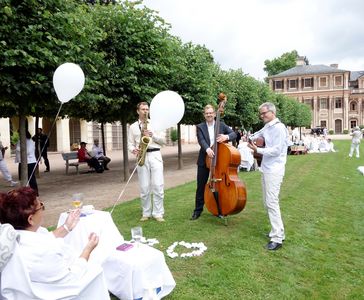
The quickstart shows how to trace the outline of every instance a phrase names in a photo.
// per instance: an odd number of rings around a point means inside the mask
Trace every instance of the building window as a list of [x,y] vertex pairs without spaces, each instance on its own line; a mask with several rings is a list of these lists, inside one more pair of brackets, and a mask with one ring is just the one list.
[[327,77],[320,77],[319,80],[319,86],[322,87],[327,87]]
[[357,126],[357,121],[355,120],[351,120],[350,123],[350,128],[352,129]]
[[327,127],[327,121],[325,120],[321,120],[320,123],[320,127],[323,128]]
[[350,111],[357,111],[357,102],[353,101],[350,103]]
[[303,80],[303,87],[306,88],[312,88],[313,86],[313,78],[306,78],[304,79]]
[[337,109],[341,109],[342,107],[342,98],[340,97],[336,97],[335,100],[335,108]]
[[296,79],[294,80],[289,80],[289,89],[297,89],[298,87],[298,80]]
[[327,109],[327,98],[321,98],[320,101],[320,108],[323,109]]
[[283,80],[276,80],[278,81],[274,81],[275,86],[275,90],[278,90],[283,89]]
[[304,103],[310,107],[312,109],[313,108],[312,105],[312,99],[311,98],[309,99],[304,99]]
[[343,86],[343,80],[342,75],[338,76],[335,76],[334,81],[335,79],[335,86],[337,87],[339,86]]

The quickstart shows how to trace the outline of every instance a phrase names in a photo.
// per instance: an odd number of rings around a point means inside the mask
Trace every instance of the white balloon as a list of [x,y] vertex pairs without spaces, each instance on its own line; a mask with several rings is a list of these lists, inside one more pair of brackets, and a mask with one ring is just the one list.
[[64,63],[57,68],[53,76],[53,85],[57,95],[58,99],[63,103],[67,102],[79,94],[82,90],[84,86],[85,81],[85,77],[83,72],[81,68],[77,64],[71,63]]
[[155,96],[152,100],[150,107],[150,116],[151,122],[153,129],[157,131],[161,131],[173,126],[177,124],[183,117],[185,108],[184,103],[182,97],[178,93],[171,91],[162,91]]

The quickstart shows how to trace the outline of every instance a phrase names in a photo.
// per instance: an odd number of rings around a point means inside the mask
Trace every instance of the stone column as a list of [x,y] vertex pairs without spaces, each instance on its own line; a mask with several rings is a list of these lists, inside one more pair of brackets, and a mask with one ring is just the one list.
[[57,138],[57,151],[60,152],[69,152],[70,150],[70,145],[69,126],[69,120],[68,118],[62,119],[59,118],[56,122]]
[[[88,122],[80,119],[80,130],[81,142],[85,142],[89,144],[91,143],[91,147],[93,143],[92,139],[92,135],[89,139],[88,130]],[[91,132],[92,130],[92,124],[91,126]]]
[[348,120],[349,106],[349,100],[347,95],[343,95],[343,130],[348,130],[349,128]]
[[35,117],[29,116],[27,117],[28,125],[28,130],[32,137],[34,136],[36,131],[35,128]]

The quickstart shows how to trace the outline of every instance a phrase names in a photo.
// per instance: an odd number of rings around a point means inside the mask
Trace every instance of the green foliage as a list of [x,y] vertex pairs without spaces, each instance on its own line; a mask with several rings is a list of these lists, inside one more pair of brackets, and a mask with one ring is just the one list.
[[47,115],[54,116],[59,105],[52,88],[52,79],[53,73],[57,66],[67,61],[77,62],[88,61],[93,61],[94,57],[87,47],[95,41],[87,32],[91,27],[87,19],[82,17],[87,6],[79,6],[73,1],[50,0],[36,1],[29,0],[21,1],[0,0],[1,6],[6,8],[0,10],[0,17],[3,21],[0,25],[0,63],[1,67],[0,78],[0,94],[3,108],[0,112],[1,116],[20,114]]
[[[211,51],[204,46],[189,43],[183,44],[179,38],[172,36],[169,32],[170,26],[154,11],[141,5],[142,1],[129,2],[125,1],[112,5],[86,5],[82,1],[42,0],[38,1],[30,0],[21,1],[1,0],[0,18],[5,21],[0,24],[0,98],[0,116],[29,115],[54,117],[59,107],[52,85],[52,76],[58,65],[67,61],[78,63],[86,75],[85,87],[80,95],[63,106],[61,114],[105,123],[120,120],[125,124],[135,119],[136,104],[141,101],[149,102],[159,91],[169,89],[177,92],[183,97],[185,104],[185,112],[181,124],[195,124],[203,120],[202,110],[206,104],[217,104],[217,94],[223,92],[227,95],[228,101],[225,108],[224,119],[227,125],[255,129],[263,125],[257,114],[257,108],[262,102],[270,101],[277,104],[280,118],[288,125],[302,126],[309,123],[308,115],[301,105],[293,102],[286,97],[274,94],[267,85],[245,74],[242,69],[225,71],[214,61]],[[266,61],[266,68],[277,72],[295,62],[297,51],[293,51],[271,61]]]
[[172,142],[176,142],[178,139],[178,132],[176,128],[173,128],[170,133],[170,137]]
[[19,140],[19,133],[17,131],[13,131],[11,137],[10,136],[11,144],[12,145],[16,145]]
[[334,129],[333,131],[332,129],[327,132],[331,135],[335,134],[334,133]]
[[299,55],[297,51],[293,50],[294,51],[284,53],[279,57],[272,60],[268,59],[264,61],[265,68],[264,66],[264,71],[267,72],[268,76],[270,76],[278,74],[295,66],[296,64],[296,60]]
[[[285,176],[280,195],[280,204],[286,231],[286,239],[282,249],[275,252],[268,252],[264,247],[268,241],[265,235],[270,229],[268,218],[263,206],[259,172],[240,173],[240,177],[245,181],[248,193],[248,201],[245,209],[237,215],[229,216],[227,224],[215,217],[205,210],[197,221],[188,220],[193,211],[196,181],[165,191],[165,224],[153,221],[143,222],[143,232],[146,238],[157,238],[160,243],[155,246],[163,252],[175,241],[204,242],[208,249],[201,257],[169,259],[166,255],[166,261],[172,272],[177,284],[175,290],[165,299],[361,299],[364,276],[364,262],[362,255],[364,248],[363,222],[364,206],[362,200],[362,175],[356,170],[359,160],[346,158],[350,147],[350,141],[333,141],[338,152],[322,154],[294,155],[288,157]],[[140,224],[140,198],[120,205],[114,211],[113,218],[124,238],[130,240],[130,228]],[[360,148],[362,157],[364,148]]]
[[343,129],[343,134],[348,134],[349,132],[346,128],[344,131]]

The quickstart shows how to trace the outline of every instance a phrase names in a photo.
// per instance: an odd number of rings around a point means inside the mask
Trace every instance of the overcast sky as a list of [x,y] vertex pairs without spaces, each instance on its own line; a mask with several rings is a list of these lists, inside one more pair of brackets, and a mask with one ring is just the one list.
[[160,16],[172,26],[170,33],[181,38],[183,42],[189,42],[204,45],[211,50],[216,62],[224,69],[240,69],[258,79],[262,79],[268,75],[263,71],[265,59],[273,59],[293,50],[297,50],[300,55],[306,56],[311,64],[324,64],[339,63],[339,68],[353,71],[364,70],[364,0],[144,0],[144,5],[159,12]]

